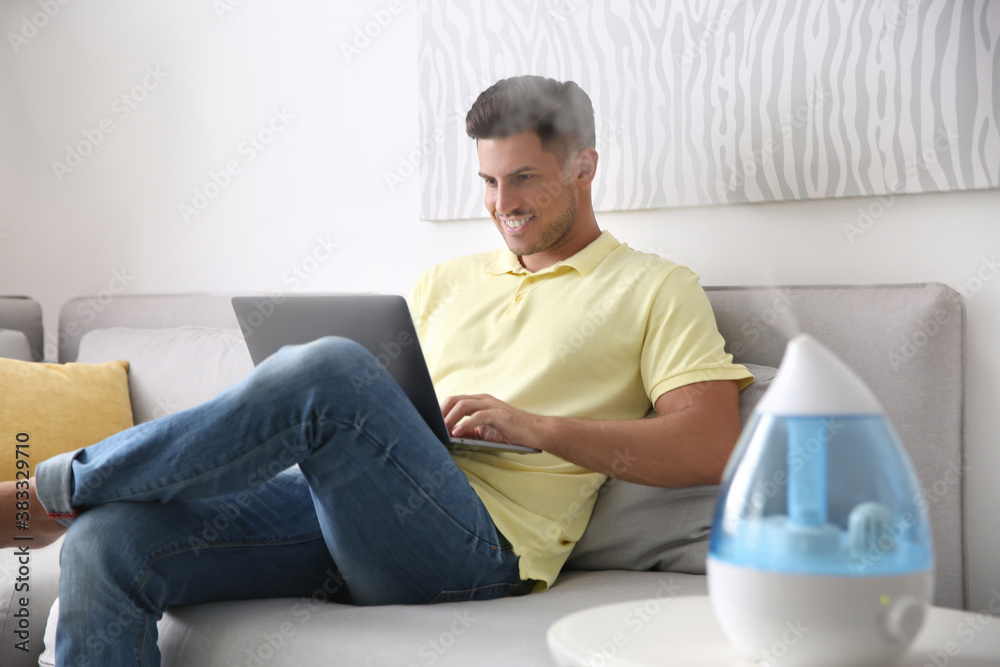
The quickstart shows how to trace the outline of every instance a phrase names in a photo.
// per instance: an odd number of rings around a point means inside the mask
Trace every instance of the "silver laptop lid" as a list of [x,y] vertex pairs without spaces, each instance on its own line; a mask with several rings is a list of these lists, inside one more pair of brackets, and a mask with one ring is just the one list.
[[449,442],[449,436],[405,299],[398,295],[352,295],[304,295],[264,297],[233,297],[232,303],[253,363],[257,365],[286,345],[304,344],[326,336],[337,336],[350,339],[365,347],[396,381],[428,425],[444,444]]

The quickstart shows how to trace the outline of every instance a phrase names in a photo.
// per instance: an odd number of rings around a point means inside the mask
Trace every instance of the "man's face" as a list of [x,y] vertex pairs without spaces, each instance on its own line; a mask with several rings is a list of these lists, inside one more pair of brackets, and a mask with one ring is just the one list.
[[565,242],[577,219],[577,194],[570,172],[565,171],[556,156],[543,150],[538,135],[531,130],[517,135],[494,139],[479,139],[477,144],[480,166],[479,174],[485,182],[485,205],[511,252],[520,256],[536,254],[547,250],[556,251],[561,242]]

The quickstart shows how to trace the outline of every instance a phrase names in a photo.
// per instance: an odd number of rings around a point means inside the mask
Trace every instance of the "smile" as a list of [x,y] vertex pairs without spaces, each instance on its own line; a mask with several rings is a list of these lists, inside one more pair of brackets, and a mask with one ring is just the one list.
[[536,216],[528,216],[526,217],[514,218],[501,220],[501,221],[507,230],[514,231],[521,229],[524,225],[533,220]]

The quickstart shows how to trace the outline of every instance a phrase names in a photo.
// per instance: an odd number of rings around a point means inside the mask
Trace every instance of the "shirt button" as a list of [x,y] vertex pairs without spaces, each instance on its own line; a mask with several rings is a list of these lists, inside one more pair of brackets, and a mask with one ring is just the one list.
[[514,300],[517,302],[519,302],[523,300],[523,295],[519,294],[515,296]]

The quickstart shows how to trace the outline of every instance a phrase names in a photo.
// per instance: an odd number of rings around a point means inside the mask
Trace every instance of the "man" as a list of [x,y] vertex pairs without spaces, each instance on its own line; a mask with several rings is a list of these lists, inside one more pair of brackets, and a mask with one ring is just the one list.
[[[592,106],[579,86],[533,77],[502,80],[481,95],[467,117],[467,132],[476,139],[487,208],[507,246],[503,250],[453,260],[428,271],[415,286],[410,302],[448,427],[455,434],[533,445],[543,453],[452,455],[435,437],[391,378],[384,372],[360,389],[348,378],[371,369],[371,355],[351,341],[331,338],[279,351],[238,384],[202,406],[142,425],[39,465],[30,489],[54,520],[41,525],[35,540],[54,539],[69,524],[63,550],[57,654],[59,664],[157,665],[156,621],[169,606],[227,599],[309,595],[332,584],[338,600],[360,604],[421,603],[518,595],[550,586],[585,527],[604,473],[646,484],[678,486],[716,482],[739,432],[737,392],[753,378],[725,353],[708,302],[690,270],[631,250],[598,228],[590,199],[597,164]],[[228,528],[210,544],[196,537],[224,506],[241,508]],[[117,621],[123,633],[112,641],[102,629]],[[2,502],[12,506],[14,489],[6,485]],[[270,478],[276,460],[288,469]],[[653,405],[658,417],[642,419]]]

